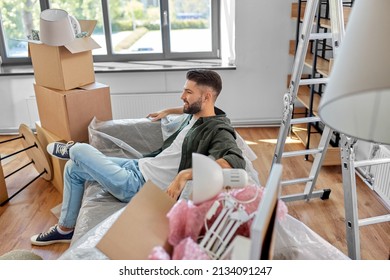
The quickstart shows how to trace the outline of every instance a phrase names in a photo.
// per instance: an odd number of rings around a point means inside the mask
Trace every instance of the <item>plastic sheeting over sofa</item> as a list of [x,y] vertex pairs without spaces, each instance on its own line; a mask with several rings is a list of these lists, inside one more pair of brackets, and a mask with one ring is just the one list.
[[[183,118],[179,116],[170,116],[160,122],[152,122],[147,119],[133,119],[117,120],[101,122],[95,119],[91,123],[89,127],[89,135],[90,143],[106,155],[131,158],[139,158],[144,154],[155,150],[160,147],[163,141],[179,127]],[[74,236],[70,248],[59,259],[108,259],[95,246],[122,212],[123,208],[126,204],[120,202],[104,190],[95,182],[87,182],[81,210],[78,218]],[[287,214],[285,219],[278,224],[276,235],[274,259],[348,259],[345,255],[299,221]],[[250,178],[250,182],[259,186],[258,175],[252,164],[256,156],[239,134],[236,141],[242,150],[247,164],[246,170]]]

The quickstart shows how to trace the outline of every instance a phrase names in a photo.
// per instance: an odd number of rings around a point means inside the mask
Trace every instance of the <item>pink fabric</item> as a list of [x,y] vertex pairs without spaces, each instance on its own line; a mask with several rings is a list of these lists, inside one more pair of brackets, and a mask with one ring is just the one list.
[[151,260],[169,260],[171,259],[170,256],[165,250],[162,246],[157,246],[153,248],[151,254],[147,257]]
[[213,202],[214,201],[208,201],[203,203],[199,205],[195,205],[190,201],[180,200],[175,204],[169,212],[167,216],[169,220],[169,228],[170,230],[168,242],[174,246],[178,245],[183,239],[190,236],[193,240],[197,240],[198,237],[204,224],[204,218],[206,214]]
[[174,248],[172,259],[173,260],[206,260],[210,259],[208,255],[199,246],[192,238],[188,237],[184,239]]
[[[173,259],[205,259],[205,255],[208,258],[207,254],[198,246],[197,241],[200,236],[204,235],[205,231],[205,217],[210,208],[216,200],[221,201],[226,193],[221,192],[217,197],[198,205],[194,205],[192,201],[180,200],[174,205],[167,215],[169,222],[169,236],[168,241],[174,248]],[[249,203],[241,203],[244,207],[245,211],[250,214],[256,211],[263,195],[264,188],[253,185],[244,188],[231,190],[230,195],[239,201]],[[235,235],[241,235],[247,237],[250,235],[250,229],[253,219],[241,225],[238,229]],[[281,220],[286,216],[288,211],[285,203],[281,199],[278,204],[277,215],[277,219]],[[210,228],[216,218],[221,211],[223,206],[221,204],[211,219],[206,222]],[[162,247],[153,251],[151,257],[166,259],[166,257],[161,251]]]

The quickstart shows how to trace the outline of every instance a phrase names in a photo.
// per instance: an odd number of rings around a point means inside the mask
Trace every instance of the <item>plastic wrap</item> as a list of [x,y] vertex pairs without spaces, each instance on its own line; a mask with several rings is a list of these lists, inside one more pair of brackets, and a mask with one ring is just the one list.
[[285,260],[347,260],[349,258],[339,250],[313,231],[304,224],[288,214],[285,219],[277,224],[276,230],[274,259]]
[[[279,260],[345,260],[349,258],[340,251],[314,232],[304,224],[287,214],[285,218],[277,223],[275,241],[274,259]],[[95,247],[100,240],[123,211],[119,210],[94,227],[83,236],[72,244],[71,247],[58,259],[71,260],[100,260],[109,259],[102,252]],[[164,252],[159,252],[159,257],[163,256]]]
[[116,212],[122,208],[126,206],[126,203],[121,202],[113,196],[107,192],[102,189],[98,183],[87,182],[81,209],[76,223],[76,228],[72,240],[72,244],[80,238],[87,232],[99,223],[107,218],[112,214]]
[[[90,143],[107,155],[131,158],[139,158],[143,153],[147,153],[155,150],[161,146],[163,139],[175,131],[180,125],[180,118],[165,119],[160,122],[152,122],[147,119],[133,119],[106,121],[102,122],[94,119],[89,126]],[[96,183],[87,183],[80,213],[77,222],[74,236],[70,248],[59,259],[108,259],[105,255],[94,247],[118,217],[126,204],[122,203],[106,192]],[[288,215],[278,224],[276,237],[274,258],[279,259],[346,259],[347,257],[334,247],[312,231],[302,223]],[[239,135],[238,141],[247,162],[247,172],[254,182],[258,182],[258,176],[250,161],[256,157]]]
[[73,239],[71,245],[59,258],[61,260],[104,260],[109,258],[94,246],[96,245],[119,216],[122,212],[123,208],[122,208],[92,228],[78,239],[77,240]]
[[[134,119],[125,119],[105,121],[100,121],[95,118],[92,120],[88,128],[89,134],[89,143],[105,154],[111,156],[130,158],[139,158],[143,155],[154,151],[161,147],[163,141],[177,130],[185,119],[186,115],[171,115],[159,121],[153,122],[146,118]],[[100,188],[98,184],[88,182],[86,188],[82,206],[76,225],[75,232],[72,243],[79,238],[95,225],[125,205]],[[247,156],[253,159],[256,157],[240,136],[237,141],[242,148],[247,162],[247,171],[251,181],[259,185],[258,180],[258,174],[254,169],[252,164]],[[186,197],[190,194],[185,190],[182,197]]]
[[103,153],[112,156],[131,158],[140,158],[144,154],[152,152],[156,150],[162,146],[163,140],[162,124],[159,122],[153,122],[146,118],[136,119],[126,119],[106,121],[100,121],[94,118],[91,122],[88,128],[89,134],[89,143],[98,149]]
[[[100,121],[94,118],[88,127],[90,144],[98,149],[103,153],[110,156],[129,158],[139,158],[145,153],[149,153],[160,148],[163,142],[162,130],[160,122],[152,122],[148,119],[144,118],[140,119],[129,119],[105,121]],[[94,182],[87,182],[82,204],[76,225],[75,232],[72,240],[72,244],[76,241],[94,226],[112,214],[126,205],[102,189],[98,183]]]

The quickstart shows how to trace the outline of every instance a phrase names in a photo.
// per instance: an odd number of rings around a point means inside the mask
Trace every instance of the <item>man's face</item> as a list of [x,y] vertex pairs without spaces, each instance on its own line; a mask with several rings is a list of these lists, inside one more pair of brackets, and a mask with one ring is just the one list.
[[183,111],[188,114],[196,114],[201,111],[203,102],[203,93],[202,88],[198,86],[195,82],[188,80],[187,80],[184,86],[183,92],[181,98],[183,100],[184,104]]

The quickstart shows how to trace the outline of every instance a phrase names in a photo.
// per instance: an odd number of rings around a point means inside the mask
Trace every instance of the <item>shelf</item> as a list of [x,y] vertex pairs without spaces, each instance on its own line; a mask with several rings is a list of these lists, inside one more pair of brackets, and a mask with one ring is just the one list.
[[[344,25],[345,28],[347,24],[347,23],[349,19],[350,14],[352,7],[344,6],[343,7]],[[321,27],[330,29],[331,28],[331,24],[330,19],[321,19],[320,22]],[[302,17],[301,18],[302,20]]]
[[[328,40],[324,40],[318,41],[318,52],[312,53],[315,40],[311,40],[309,43],[308,49],[305,56],[305,68],[304,73],[310,72],[313,77],[328,77],[333,63],[331,46],[323,45],[328,43]],[[294,118],[298,117],[307,117],[311,107],[313,115],[317,116],[321,97],[321,94],[314,92],[312,95],[312,108],[310,105],[311,96],[310,91],[310,86],[299,86],[296,98],[301,103],[303,107],[294,107]],[[314,125],[310,125],[310,135],[308,129],[308,124],[303,124],[299,125],[295,125],[291,128],[293,133],[302,144],[306,147],[309,140],[309,148],[317,148],[321,139],[322,131],[317,129]],[[322,165],[326,166],[341,165],[340,151],[340,147],[333,147],[330,143]],[[329,19],[321,18],[319,21],[319,27],[317,24],[317,18],[313,23],[320,32],[331,32],[331,23]],[[298,24],[298,12],[299,2],[295,3],[292,3],[291,18],[297,21],[297,28],[300,28]],[[346,25],[352,8],[347,6],[343,6],[344,25]],[[295,55],[296,41],[291,39],[290,44],[289,53],[293,58]],[[301,8],[300,22],[302,22],[305,13],[306,3],[302,1]],[[316,91],[322,91],[322,87],[315,86]],[[313,156],[309,155],[309,160],[314,160]],[[303,75],[307,77],[302,77],[302,79],[307,78],[308,73]],[[315,69],[313,69],[314,65],[314,59],[316,62]],[[321,12],[321,16],[326,13]]]
[[[343,6],[344,26],[346,26],[349,19],[350,13],[352,9],[352,7],[347,6]],[[298,15],[298,3],[292,3],[291,16],[291,18],[296,19],[297,19]],[[331,24],[329,19],[322,19],[324,18],[320,19],[320,25],[321,27],[330,29],[331,28]],[[303,20],[303,18],[305,11],[306,3],[303,2],[302,4],[301,13],[300,19]]]
[[[318,56],[317,57],[317,66],[316,68],[317,72],[325,77],[328,77],[329,73],[330,62],[329,61]],[[314,56],[312,53],[308,52],[306,56],[305,63],[306,66],[310,68],[312,68],[314,57]]]
[[[310,88],[307,86],[300,86],[298,91],[297,98],[307,109],[310,109]],[[320,101],[320,95],[318,94],[313,94],[313,106],[312,111],[313,109],[313,114],[317,116],[318,114],[318,109]]]
[[[317,56],[317,72],[325,77],[328,77],[330,72],[330,61],[321,57]],[[305,58],[305,65],[311,69],[312,69],[313,62],[314,56],[310,51],[309,47]],[[289,53],[292,56],[296,55],[295,54],[295,42],[294,40],[290,40],[290,44]]]
[[[341,156],[339,147],[333,147],[329,144],[322,166],[330,166],[339,165],[341,164],[341,160],[340,156]],[[307,130],[307,126],[306,124],[303,124],[299,125],[295,125],[292,127],[292,131],[297,138],[301,141],[304,146],[306,146],[308,134]],[[317,148],[319,144],[321,138],[321,134],[313,127],[311,127],[310,140],[309,148]],[[313,157],[309,155],[309,160],[313,161]]]

